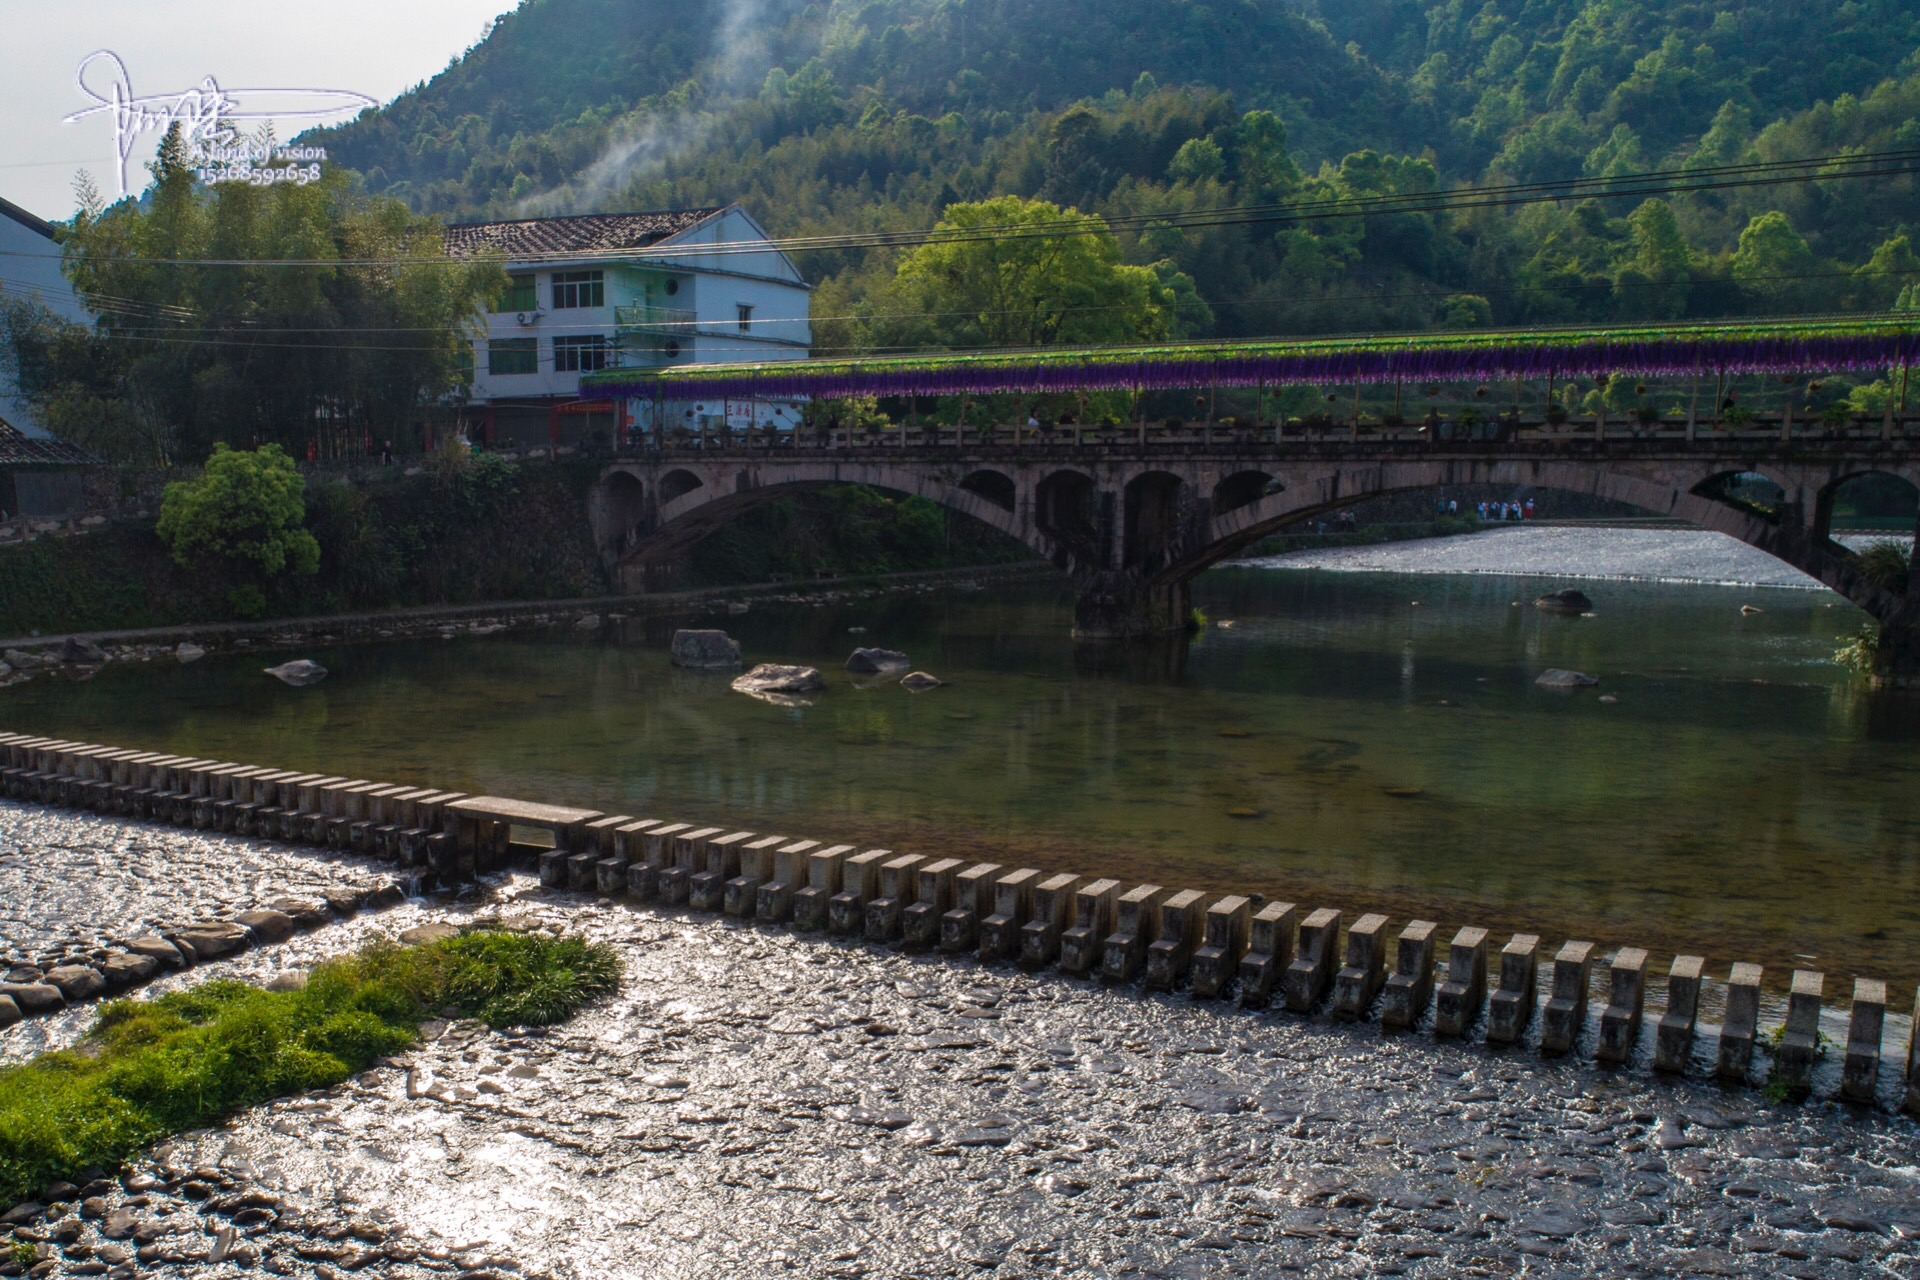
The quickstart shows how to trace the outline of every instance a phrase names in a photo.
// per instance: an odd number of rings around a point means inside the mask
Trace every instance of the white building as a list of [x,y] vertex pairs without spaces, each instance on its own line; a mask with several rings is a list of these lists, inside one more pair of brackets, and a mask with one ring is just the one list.
[[[499,445],[536,446],[615,442],[649,423],[654,405],[581,398],[581,375],[607,368],[643,368],[682,363],[804,359],[810,351],[809,288],[792,261],[742,208],[731,206],[695,210],[586,215],[458,225],[448,228],[448,253],[458,257],[493,251],[504,255],[512,287],[485,319],[485,336],[477,341],[467,429],[475,438]],[[756,410],[764,423],[792,422],[798,408],[769,402]],[[692,405],[666,408],[676,422],[692,413]]]
[[[60,318],[90,325],[93,320],[60,270],[60,251],[52,224],[0,197],[0,300],[10,303],[24,300],[41,304]],[[30,437],[45,438],[45,432],[14,386],[0,374],[0,418]]]
[[[22,515],[36,519],[55,519],[78,512],[85,504],[78,468],[98,461],[74,445],[50,437],[10,377],[0,369],[0,522]],[[60,250],[51,224],[0,197],[0,303],[37,302],[59,318],[91,325],[92,318],[60,271]]]

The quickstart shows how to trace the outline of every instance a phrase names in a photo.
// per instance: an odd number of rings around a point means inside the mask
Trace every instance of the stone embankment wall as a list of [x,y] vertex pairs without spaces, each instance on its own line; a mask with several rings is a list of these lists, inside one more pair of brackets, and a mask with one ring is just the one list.
[[[854,936],[875,944],[924,949],[1164,990],[1335,1020],[1377,1019],[1387,1031],[1425,1031],[1440,1038],[1481,1036],[1492,1046],[1534,1044],[1542,1055],[1590,1054],[1601,1064],[1675,1074],[1701,1070],[1735,1083],[1753,1081],[1759,1062],[1770,1059],[1769,1083],[1787,1096],[1806,1096],[1826,1047],[1819,1026],[1826,981],[1819,971],[1794,971],[1783,1026],[1760,1027],[1761,967],[1737,962],[1727,978],[1726,1012],[1709,1053],[1696,1015],[1707,966],[1702,956],[1675,956],[1668,968],[1666,1006],[1655,1019],[1645,1005],[1652,956],[1624,946],[1604,960],[1603,1002],[1588,1016],[1599,957],[1596,943],[1572,939],[1549,953],[1538,935],[1519,933],[1497,947],[1483,928],[1460,927],[1437,964],[1438,925],[1415,919],[1392,933],[1387,916],[1369,912],[1347,923],[1338,909],[1044,872],[654,818],[644,818],[0,732],[0,791],[12,798],[363,852],[457,883],[506,867],[517,853],[533,853],[514,836],[544,830],[554,845],[536,855],[543,885],[751,919],[763,925]],[[1898,1061],[1882,1064],[1888,988],[1878,979],[1854,979],[1838,1093],[1847,1102],[1875,1105],[1883,1069],[1897,1073],[1901,1106],[1920,1115],[1920,1040],[1910,1039]]]

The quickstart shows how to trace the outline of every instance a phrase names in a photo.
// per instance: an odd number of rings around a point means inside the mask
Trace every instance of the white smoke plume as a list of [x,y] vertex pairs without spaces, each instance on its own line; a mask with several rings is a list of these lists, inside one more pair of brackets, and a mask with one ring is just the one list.
[[[630,184],[659,172],[671,160],[704,144],[714,130],[711,116],[684,111],[666,115],[631,115],[614,122],[602,155],[568,182],[550,191],[530,195],[516,204],[516,216],[528,217],[604,211]],[[718,0],[719,15],[705,73],[709,100],[757,90],[770,66],[769,0]]]

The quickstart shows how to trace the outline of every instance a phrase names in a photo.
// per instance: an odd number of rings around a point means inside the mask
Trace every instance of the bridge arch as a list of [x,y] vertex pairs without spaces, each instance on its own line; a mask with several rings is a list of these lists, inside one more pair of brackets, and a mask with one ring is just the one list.
[[1213,486],[1213,510],[1216,515],[1242,507],[1272,492],[1280,492],[1285,486],[1272,473],[1262,470],[1241,470],[1225,476]]
[[969,492],[974,493],[1006,511],[1013,512],[1017,504],[1017,486],[1014,480],[1002,471],[990,468],[984,468],[972,472],[960,481],[960,487]]
[[1738,510],[1770,520],[1778,520],[1791,499],[1789,490],[1776,479],[1762,471],[1742,467],[1717,470],[1701,479],[1689,488],[1688,494],[1718,505]]
[[[1001,503],[1005,493],[990,496],[964,487],[946,475],[906,465],[877,463],[830,463],[764,468],[737,463],[676,468],[659,477],[647,520],[608,557],[616,577],[626,589],[640,589],[648,566],[669,563],[740,514],[789,494],[847,484],[863,485],[895,494],[927,499],[1027,544],[1041,556],[1060,562],[1060,549],[1053,539],[1020,518],[1014,507]],[[604,509],[631,493],[623,469],[615,466],[602,476],[594,503]]]
[[[1058,468],[1042,476],[1034,486],[1032,520],[1034,528],[1054,543],[1056,562],[1064,569],[1099,566],[1098,485],[1092,473],[1074,468]],[[1060,554],[1069,557],[1065,563],[1059,559]]]
[[690,470],[682,468],[669,471],[661,477],[659,484],[660,500],[663,506],[674,502],[686,494],[704,486],[705,482]]
[[[1714,468],[1702,477],[1699,469],[1677,469],[1658,463],[1486,459],[1428,463],[1332,463],[1310,469],[1295,486],[1215,515],[1205,541],[1155,575],[1163,584],[1189,580],[1200,572],[1287,525],[1369,499],[1429,489],[1474,484],[1509,484],[1604,497],[1735,537],[1821,581],[1882,621],[1904,610],[1905,599],[1872,583],[1859,572],[1851,553],[1836,545],[1795,506],[1783,505],[1775,517],[1713,497],[1706,489],[1715,477],[1764,470],[1747,466]],[[1822,486],[1788,475],[1789,485],[1778,485],[1789,499]]]
[[644,481],[630,469],[614,469],[605,476],[589,497],[588,512],[596,546],[604,559],[616,558],[644,531],[648,523],[648,493]]
[[[1836,473],[1818,492],[1821,503],[1831,505],[1850,495],[1878,509],[1875,513],[1911,519],[1920,512],[1920,479],[1908,468],[1863,466]],[[1879,491],[1870,495],[1858,492],[1869,487]]]

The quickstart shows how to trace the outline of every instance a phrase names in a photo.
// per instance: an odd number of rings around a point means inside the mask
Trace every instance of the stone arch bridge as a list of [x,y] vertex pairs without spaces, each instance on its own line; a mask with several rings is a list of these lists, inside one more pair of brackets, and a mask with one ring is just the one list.
[[[1065,440],[960,447],[948,444],[812,445],[785,437],[774,447],[685,447],[610,462],[593,489],[589,506],[596,544],[624,590],[643,591],[654,568],[674,564],[695,543],[748,508],[799,489],[853,483],[925,498],[1022,540],[1070,577],[1077,589],[1076,632],[1091,637],[1135,636],[1179,629],[1189,615],[1188,584],[1195,575],[1284,526],[1375,497],[1464,485],[1511,485],[1595,495],[1731,535],[1816,577],[1904,637],[1920,619],[1920,582],[1910,592],[1890,591],[1865,577],[1855,556],[1829,538],[1830,515],[1838,486],[1858,475],[1885,472],[1920,487],[1920,447],[1877,435],[1865,438],[1780,441],[1604,439],[1506,442],[1202,440],[1091,445]],[[1760,473],[1779,485],[1784,497],[1771,511],[1722,499],[1717,482],[1739,473]]]

